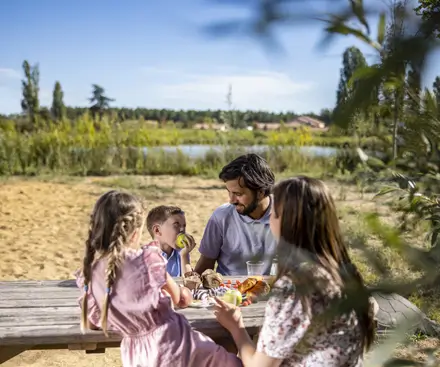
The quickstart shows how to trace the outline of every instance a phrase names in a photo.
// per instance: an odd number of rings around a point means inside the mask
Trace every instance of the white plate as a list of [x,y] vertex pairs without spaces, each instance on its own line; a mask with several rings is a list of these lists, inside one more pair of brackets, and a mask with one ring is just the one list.
[[214,306],[215,302],[213,301],[204,302],[197,300],[193,300],[193,302],[187,307],[196,308],[211,308]]

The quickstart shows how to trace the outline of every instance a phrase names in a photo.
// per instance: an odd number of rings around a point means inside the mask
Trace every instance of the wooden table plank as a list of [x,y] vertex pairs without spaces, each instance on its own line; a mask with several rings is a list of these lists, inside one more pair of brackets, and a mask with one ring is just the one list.
[[[80,309],[78,303],[80,292],[73,280],[61,281],[24,281],[0,282],[0,346],[26,346],[31,347],[36,345],[40,348],[50,348],[55,345],[65,345],[89,343],[103,343],[107,345],[120,341],[122,336],[112,333],[108,339],[101,331],[89,331],[82,335],[79,327]],[[182,313],[188,320],[192,327],[214,338],[229,336],[226,330],[219,325],[215,319],[212,310],[187,308],[176,312]],[[243,308],[243,316],[246,327],[252,332],[256,332],[263,322],[265,306],[263,301]],[[228,278],[234,281],[238,279],[242,281],[247,277]],[[177,282],[181,284],[181,279],[177,278]]]
[[[50,299],[35,299],[30,303],[28,299],[21,300],[13,299],[5,300],[0,298],[0,309],[17,308],[15,309],[24,308],[28,308],[51,307],[79,307],[78,298],[73,299],[70,297],[66,298]],[[0,315],[4,312],[0,310]]]

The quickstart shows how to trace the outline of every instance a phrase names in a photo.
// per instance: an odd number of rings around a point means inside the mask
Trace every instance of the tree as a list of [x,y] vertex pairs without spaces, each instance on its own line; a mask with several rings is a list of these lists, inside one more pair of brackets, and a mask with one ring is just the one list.
[[22,92],[23,98],[21,102],[21,106],[24,114],[27,115],[33,125],[35,125],[37,121],[37,117],[39,112],[39,68],[38,64],[31,66],[27,60],[25,60],[22,65],[25,76],[25,78],[22,82]]
[[102,119],[105,110],[109,108],[110,102],[114,101],[115,100],[106,96],[105,95],[105,89],[97,84],[93,84],[92,87],[92,97],[88,100],[93,104],[90,108],[91,112],[95,118],[97,113],[99,114],[100,119]]
[[58,121],[62,120],[65,116],[66,109],[63,100],[64,94],[61,87],[61,84],[57,81],[55,84],[53,92],[53,100],[51,109],[51,113],[53,118]]
[[427,21],[431,21],[435,26],[435,31],[440,39],[440,0],[419,0],[419,6],[414,9],[418,15],[420,15],[423,19]]
[[401,1],[394,1],[391,6],[391,21],[388,28],[383,49],[381,54],[382,58],[382,64],[386,64],[389,59],[395,60],[392,65],[390,74],[384,81],[385,103],[387,103],[392,119],[391,125],[392,135],[392,156],[395,160],[398,155],[398,142],[399,126],[403,117],[404,100],[406,92],[405,86],[406,70],[408,63],[404,60],[397,60],[396,55],[399,51],[398,46],[400,40],[404,38],[405,34],[405,11],[407,0]]
[[223,121],[227,128],[229,127],[233,129],[239,129],[246,128],[247,125],[245,119],[240,116],[239,112],[234,108],[232,98],[232,87],[233,86],[229,85],[226,100],[228,107],[228,111],[222,111],[220,117],[222,121]]
[[437,101],[437,103],[440,107],[440,77],[438,76],[437,76],[433,84],[433,91]]
[[414,68],[408,71],[407,80],[407,102],[408,112],[417,114],[420,109],[420,104],[421,82],[421,76],[418,70]]
[[343,66],[340,71],[340,80],[337,92],[337,103],[336,108],[340,104],[345,102],[352,95],[353,91],[356,87],[356,84],[350,86],[350,82],[355,72],[361,68],[365,67],[367,64],[365,58],[362,53],[358,48],[354,47],[350,47],[345,50],[343,54]]
[[[348,47],[343,54],[343,65],[340,71],[340,79],[337,91],[337,101],[335,109],[336,111],[350,99],[357,87],[357,84],[354,77],[358,71],[367,66],[367,63],[361,51],[355,47]],[[351,133],[358,137],[361,131],[359,124],[361,120],[358,115],[357,118],[354,118],[350,127]]]

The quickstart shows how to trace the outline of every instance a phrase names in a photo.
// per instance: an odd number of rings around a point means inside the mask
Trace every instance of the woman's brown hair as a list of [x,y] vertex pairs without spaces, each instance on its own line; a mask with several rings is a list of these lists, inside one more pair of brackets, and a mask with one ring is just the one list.
[[145,213],[142,203],[139,199],[128,193],[113,190],[106,193],[99,198],[94,207],[91,217],[88,237],[86,241],[82,272],[84,277],[84,288],[85,292],[82,303],[81,329],[84,330],[89,327],[87,312],[87,295],[91,284],[92,266],[95,260],[103,257],[107,258],[106,279],[106,292],[102,307],[101,322],[102,331],[107,335],[107,320],[108,308],[111,294],[111,290],[115,280],[117,271],[121,265],[123,258],[123,249],[131,240],[134,233],[143,226]]
[[368,349],[374,340],[375,330],[368,295],[362,277],[354,264],[352,263],[341,233],[335,203],[327,187],[322,181],[304,176],[299,176],[279,182],[273,189],[274,203],[273,216],[281,217],[280,239],[277,250],[279,268],[277,278],[284,276],[289,276],[298,287],[298,294],[305,308],[305,312],[309,312],[309,292],[323,291],[320,286],[310,281],[310,273],[299,271],[303,263],[312,263],[326,270],[341,289],[342,296],[346,298],[356,293],[356,305],[351,307],[356,312],[362,332],[364,348]]

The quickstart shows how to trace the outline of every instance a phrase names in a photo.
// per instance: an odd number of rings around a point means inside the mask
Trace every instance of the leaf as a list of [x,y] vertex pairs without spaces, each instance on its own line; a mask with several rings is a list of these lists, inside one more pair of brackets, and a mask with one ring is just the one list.
[[378,193],[374,195],[374,198],[382,196],[388,194],[392,192],[399,191],[401,191],[401,189],[397,187],[391,186],[384,186]]
[[343,23],[336,21],[338,22],[334,22],[324,29],[328,32],[331,33],[335,33],[343,35],[352,35],[365,42],[368,44],[372,44],[372,42],[369,36],[365,34],[361,31],[357,29],[350,27]]
[[377,64],[375,64],[370,66],[365,66],[357,68],[353,73],[349,81],[348,82],[348,87],[352,88],[357,81],[364,78],[372,77],[377,72],[377,68],[381,66]]
[[350,0],[353,13],[357,18],[362,25],[366,28],[368,35],[370,32],[370,28],[368,23],[366,19],[365,13],[363,5],[363,0]]
[[384,42],[385,38],[386,30],[386,13],[382,13],[379,18],[378,31],[377,42],[382,46]]

